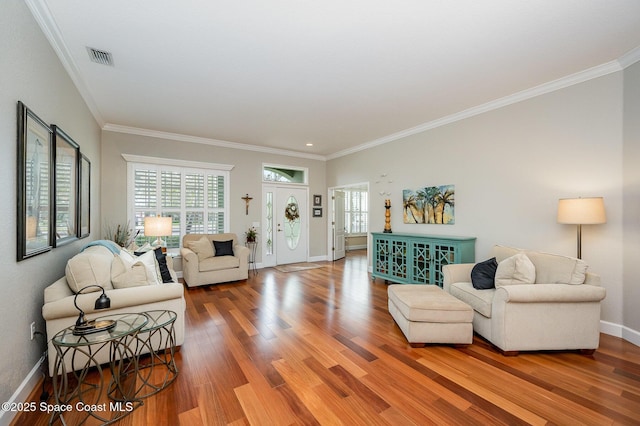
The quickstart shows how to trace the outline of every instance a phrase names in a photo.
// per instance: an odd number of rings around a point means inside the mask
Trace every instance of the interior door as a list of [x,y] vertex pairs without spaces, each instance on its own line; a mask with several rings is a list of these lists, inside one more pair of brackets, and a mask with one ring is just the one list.
[[307,262],[308,244],[308,212],[307,203],[308,193],[307,189],[297,188],[277,187],[276,208],[274,215],[276,222],[276,261],[277,265],[284,264],[302,262]]
[[345,245],[345,191],[335,190],[333,198],[334,207],[333,209],[334,213],[333,224],[333,259],[334,261],[345,257],[346,252]]

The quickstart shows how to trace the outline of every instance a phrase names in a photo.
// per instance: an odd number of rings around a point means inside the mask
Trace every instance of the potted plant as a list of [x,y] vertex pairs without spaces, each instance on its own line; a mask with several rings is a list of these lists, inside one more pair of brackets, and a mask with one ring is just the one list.
[[257,238],[257,232],[255,228],[254,227],[250,227],[245,233],[246,241],[247,243],[251,243],[256,242]]

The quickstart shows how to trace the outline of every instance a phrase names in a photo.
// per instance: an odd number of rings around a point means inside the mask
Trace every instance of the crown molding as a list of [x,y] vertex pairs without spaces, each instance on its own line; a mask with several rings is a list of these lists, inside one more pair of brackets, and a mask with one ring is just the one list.
[[33,16],[61,62],[90,111],[100,127],[104,126],[104,121],[101,114],[76,65],[68,48],[65,43],[61,34],[49,9],[44,0],[25,0]]
[[188,168],[211,169],[226,171],[231,171],[236,166],[218,163],[201,162],[186,160],[181,160],[164,158],[129,154],[124,153],[120,155],[128,162],[141,163],[159,165],[163,165]]
[[[491,111],[513,104],[590,80],[622,70],[624,66],[617,60],[609,62],[535,87],[534,87],[462,111],[457,113],[434,120],[357,146],[328,155],[327,160],[334,159],[391,142],[429,130]],[[636,56],[640,55],[638,51]]]
[[640,60],[640,45],[634,49],[630,50],[617,60],[622,68],[626,68],[632,65]]
[[136,135],[191,143],[195,143],[220,147],[279,155],[303,158],[321,161],[326,161],[326,157],[321,155],[303,153],[280,149],[220,140],[180,134],[126,126],[107,123],[101,128],[105,131],[108,131]]

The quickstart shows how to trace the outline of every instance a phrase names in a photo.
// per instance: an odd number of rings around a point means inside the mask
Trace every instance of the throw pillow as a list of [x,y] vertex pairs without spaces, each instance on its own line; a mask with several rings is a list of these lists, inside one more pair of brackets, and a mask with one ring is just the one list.
[[137,257],[133,255],[125,250],[121,250],[120,255],[126,266],[131,267],[136,264],[141,264],[145,267],[147,278],[147,283],[150,285],[155,285],[160,284],[158,267],[154,251],[148,251]]
[[201,261],[207,258],[214,256],[214,250],[213,246],[207,237],[204,236],[197,240],[191,241],[188,244],[188,248],[195,252],[197,254],[199,261]]
[[495,288],[495,278],[498,265],[495,257],[476,264],[471,271],[471,277],[473,288],[482,290]]
[[166,254],[162,252],[162,248],[159,247],[154,250],[156,260],[158,264],[161,277],[163,283],[169,283],[174,281],[170,273],[166,260]]
[[[68,260],[65,270],[65,274],[68,286],[75,293],[90,285],[98,285],[106,290],[113,288],[111,284],[110,275],[111,264],[115,255],[110,251],[104,247],[98,246],[94,246],[86,249]],[[92,287],[83,293],[100,291],[98,287]]]
[[233,240],[223,241],[215,241],[214,239],[213,244],[215,248],[215,256],[234,256],[233,247]]
[[141,263],[127,264],[128,261],[124,260],[122,256],[115,256],[112,264],[111,275],[111,280],[114,288],[117,289],[149,285],[147,278],[147,272],[145,266]]
[[529,258],[523,253],[518,253],[505,259],[498,264],[495,277],[495,286],[497,287],[520,284],[534,284],[536,276],[535,267]]

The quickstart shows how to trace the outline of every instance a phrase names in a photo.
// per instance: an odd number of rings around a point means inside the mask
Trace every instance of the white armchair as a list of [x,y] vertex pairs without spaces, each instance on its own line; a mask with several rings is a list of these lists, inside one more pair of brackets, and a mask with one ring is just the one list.
[[[183,236],[183,246],[181,250],[184,283],[191,287],[240,280],[248,279],[248,267],[249,249],[238,243],[237,235],[233,233],[223,233],[221,234],[188,234]],[[219,244],[219,250],[215,251],[214,244]]]

